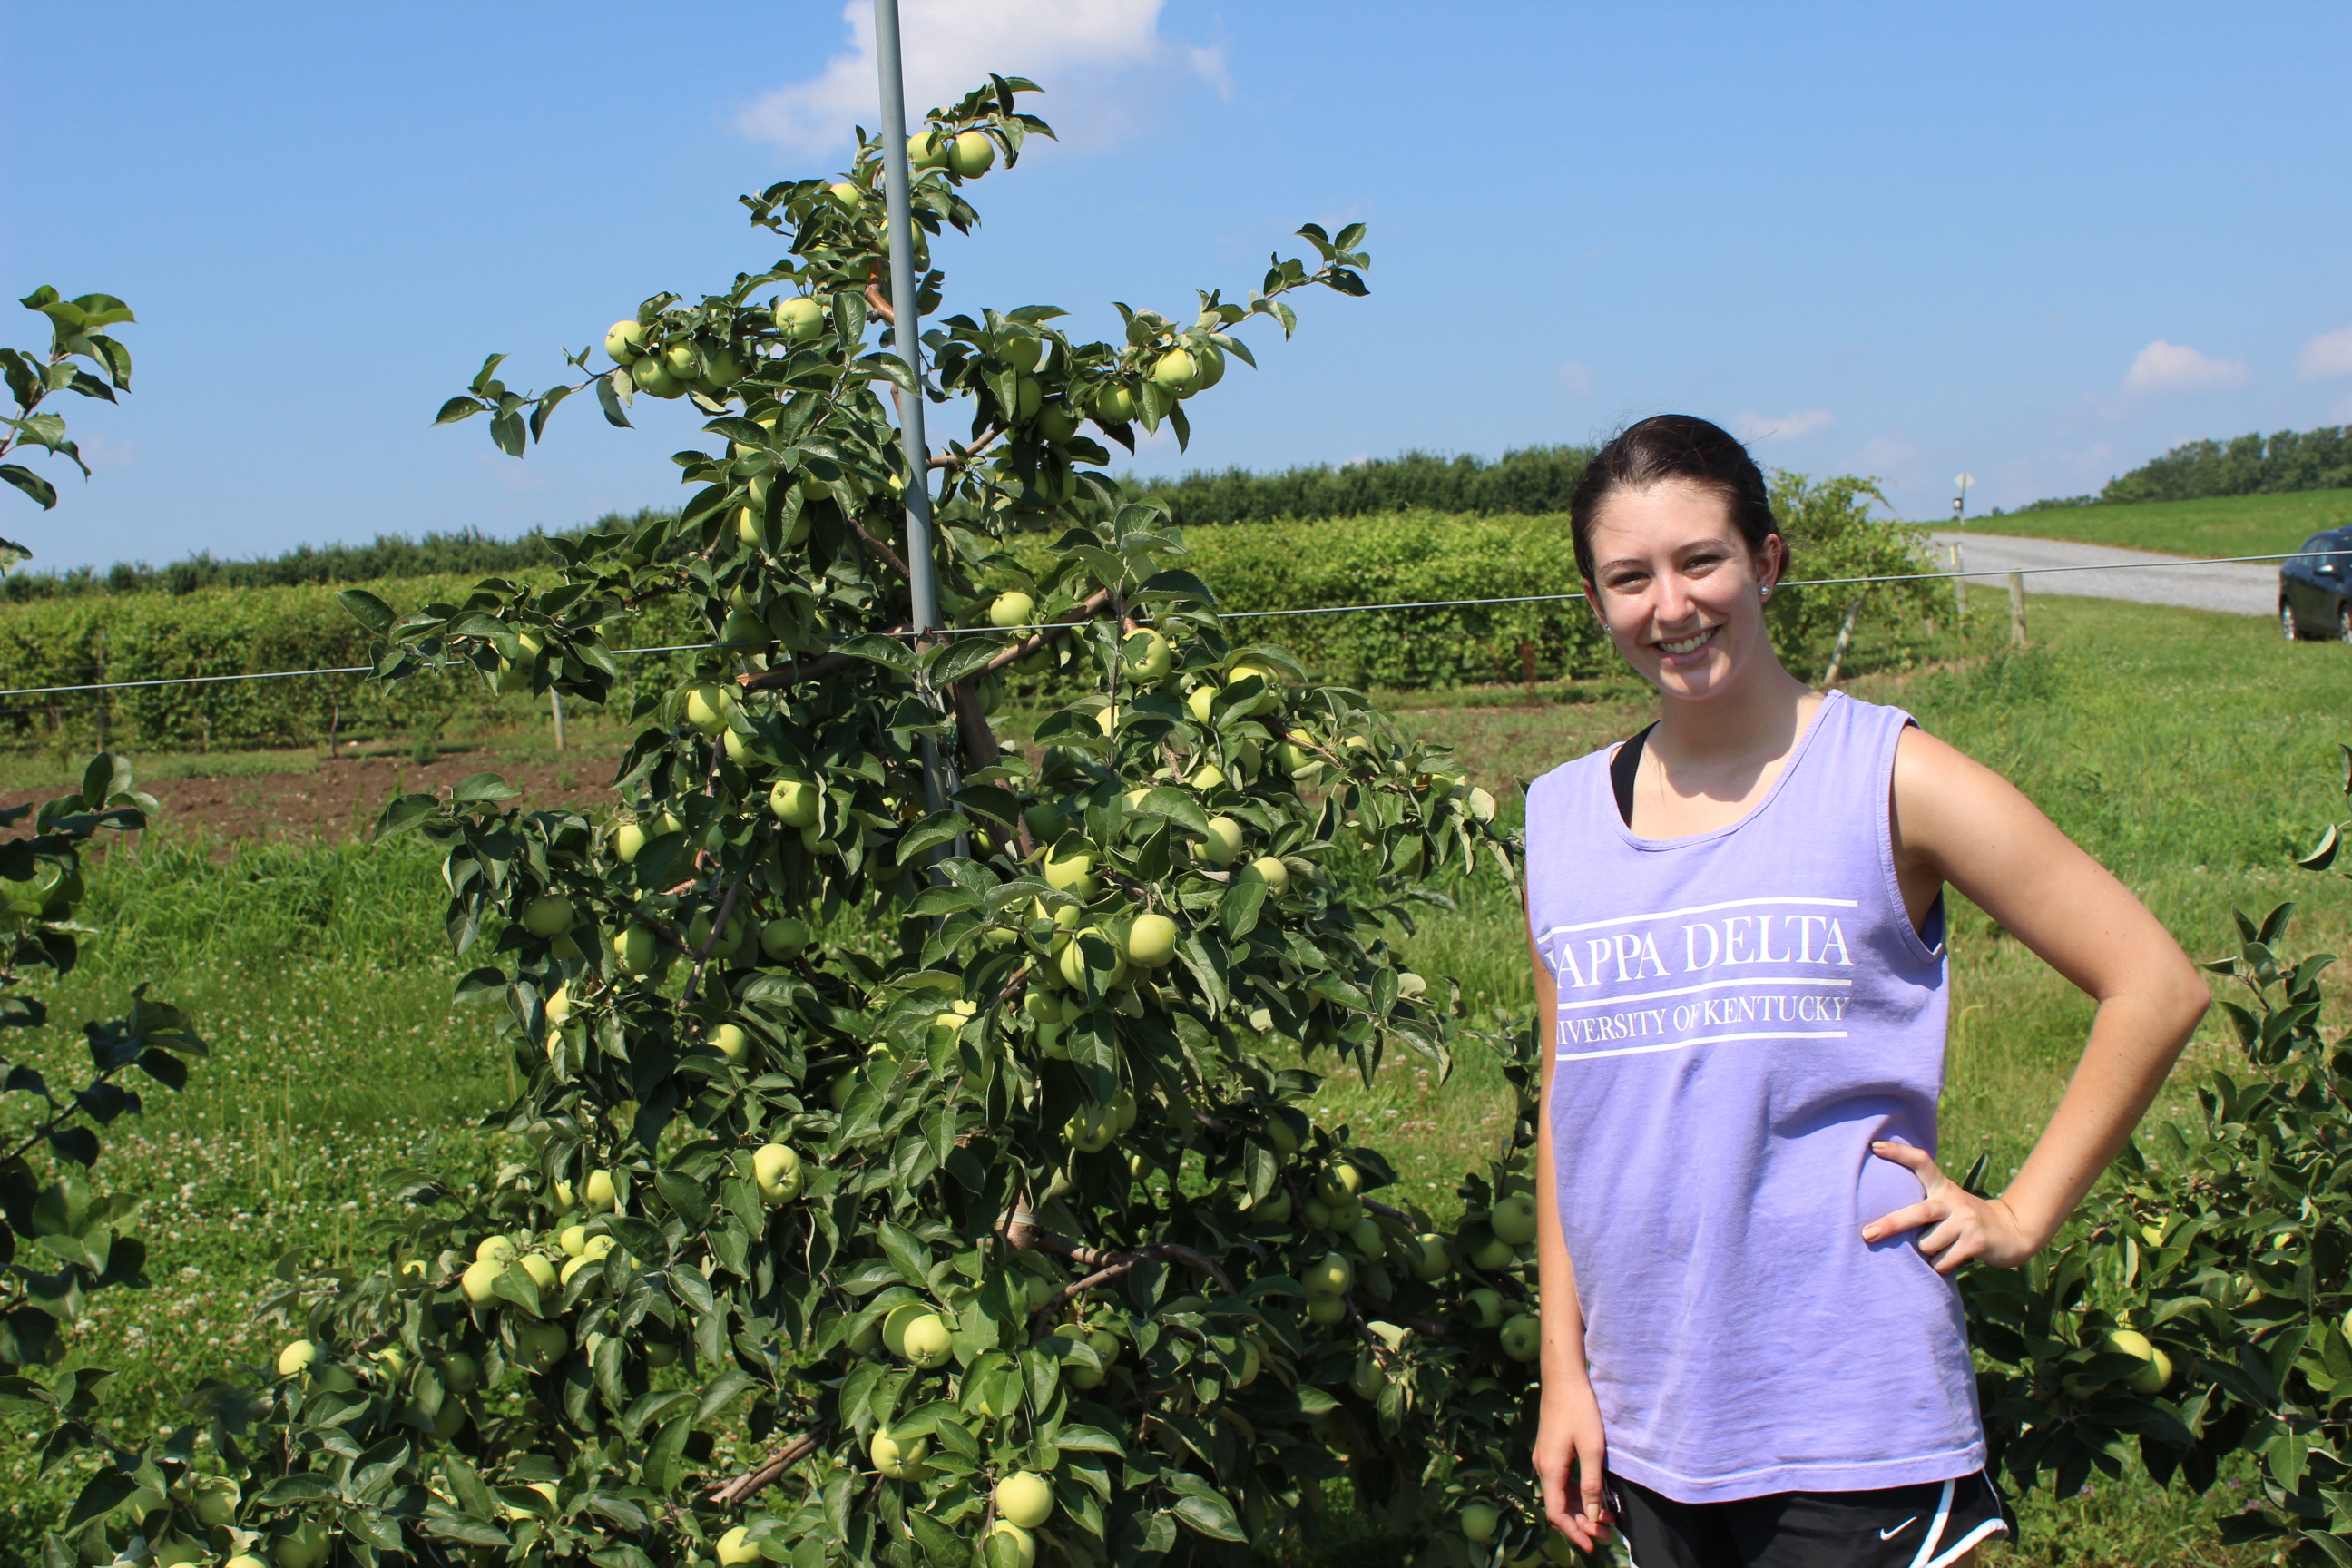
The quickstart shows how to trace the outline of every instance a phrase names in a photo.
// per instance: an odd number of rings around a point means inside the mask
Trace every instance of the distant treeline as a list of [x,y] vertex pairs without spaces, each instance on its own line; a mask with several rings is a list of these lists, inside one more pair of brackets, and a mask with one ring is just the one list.
[[2307,491],[2352,488],[2352,426],[2331,426],[2304,432],[2282,431],[2267,437],[2252,433],[2224,442],[2203,440],[2179,445],[2160,457],[2109,481],[2095,498],[2088,495],[2038,500],[2020,510],[2039,510],[2090,505],[2196,500],[2263,493]]
[[1489,515],[1562,513],[1594,450],[1590,447],[1559,445],[1511,449],[1494,461],[1469,455],[1448,458],[1419,451],[1339,466],[1316,465],[1265,475],[1239,468],[1163,479],[1128,479],[1125,482],[1168,505],[1179,526],[1323,519],[1410,510]]
[[[64,573],[28,571],[0,578],[0,600],[24,601],[99,595],[185,595],[205,589],[302,586],[425,576],[506,574],[554,563],[541,531],[503,541],[469,529],[455,532],[428,532],[415,540],[404,535],[380,535],[367,544],[304,545],[273,557],[240,561],[218,559],[207,552],[161,566],[121,562],[103,572],[79,567]],[[580,531],[643,522],[652,514],[641,510],[634,519],[610,513]]]

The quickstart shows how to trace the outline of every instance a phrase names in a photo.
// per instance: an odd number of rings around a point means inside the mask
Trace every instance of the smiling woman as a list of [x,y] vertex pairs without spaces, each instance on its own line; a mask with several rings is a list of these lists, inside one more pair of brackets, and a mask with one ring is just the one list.
[[[1633,740],[1554,769],[1528,792],[1528,910],[1538,1015],[1548,1037],[1538,1177],[1543,1402],[1534,1464],[1551,1520],[1588,1550],[1614,1525],[1643,1564],[1958,1563],[2005,1526],[1990,1479],[1962,1313],[1949,1276],[1968,1259],[2014,1267],[2046,1244],[2144,1112],[2208,1000],[2202,980],[2153,916],[2000,777],[1921,731],[1904,711],[1807,688],[1780,664],[1764,612],[1790,562],[1763,477],[1738,441],[1706,420],[1669,415],[1635,424],[1598,453],[1570,504],[1574,548],[1592,608],[1618,652],[1660,692],[1662,717]],[[2006,1194],[1983,1199],[1946,1177],[1934,1162],[1948,1005],[1943,889],[1948,881],[2100,1004],[2081,1066],[2043,1138]]]

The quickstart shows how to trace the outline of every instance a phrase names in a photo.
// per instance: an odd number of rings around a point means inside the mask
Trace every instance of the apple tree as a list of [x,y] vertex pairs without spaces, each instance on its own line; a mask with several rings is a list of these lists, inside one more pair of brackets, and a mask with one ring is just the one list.
[[[864,135],[844,177],[782,182],[744,203],[785,257],[698,300],[657,293],[572,360],[583,379],[536,394],[508,386],[494,356],[442,419],[486,415],[494,442],[520,457],[563,399],[589,390],[615,426],[646,396],[692,402],[709,441],[675,456],[691,493],[677,519],[558,542],[559,585],[485,581],[464,601],[398,609],[352,592],[389,682],[455,660],[489,682],[610,700],[633,627],[681,605],[709,639],[674,682],[639,682],[617,811],[524,810],[495,775],[391,803],[379,827],[438,845],[463,998],[495,1005],[528,1087],[493,1122],[514,1152],[486,1182],[419,1169],[373,1270],[287,1283],[278,1363],[191,1394],[217,1459],[165,1475],[226,1504],[165,1522],[170,1540],[301,1568],[333,1563],[687,1564],[1244,1563],[1258,1542],[1313,1526],[1342,1479],[1361,1508],[1462,1563],[1520,1562],[1538,1549],[1523,1470],[1532,1416],[1531,1042],[1511,1046],[1520,1115],[1493,1165],[1464,1179],[1469,1223],[1440,1236],[1378,1150],[1314,1115],[1323,1071],[1373,1073],[1400,1050],[1444,1068],[1465,1030],[1455,994],[1404,970],[1392,945],[1444,874],[1513,874],[1517,847],[1456,761],[1221,615],[1162,513],[1127,500],[1104,468],[1140,428],[1188,435],[1189,410],[1308,289],[1363,294],[1361,230],[1301,229],[1314,259],[1276,259],[1257,289],[1176,317],[1123,307],[1111,341],[1086,340],[1043,305],[938,317],[919,384],[892,352],[880,147]],[[969,186],[1047,128],[1014,103],[1028,81],[992,78],[912,139],[919,253],[977,226]],[[912,625],[906,495],[932,495],[942,627]],[[910,473],[893,412],[908,397],[969,413],[969,427]],[[1015,747],[992,723],[1009,675],[1040,694],[1044,715]],[[98,1519],[58,1544],[60,1561],[113,1562],[127,1527]],[[922,254],[918,307],[932,319],[945,282]]]

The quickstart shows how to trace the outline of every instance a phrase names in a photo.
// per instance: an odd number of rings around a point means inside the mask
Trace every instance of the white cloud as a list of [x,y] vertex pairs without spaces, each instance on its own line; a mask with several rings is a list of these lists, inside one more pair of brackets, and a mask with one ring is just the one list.
[[[912,124],[928,107],[950,104],[992,72],[1036,79],[1050,94],[1042,107],[1024,96],[1023,107],[1043,112],[1064,142],[1108,140],[1133,115],[1135,95],[1102,91],[1111,79],[1130,79],[1138,72],[1190,74],[1228,97],[1233,89],[1221,49],[1177,43],[1158,30],[1162,0],[904,0],[900,27],[908,121]],[[800,155],[818,155],[847,145],[853,126],[880,123],[872,9],[868,0],[849,0],[841,12],[850,36],[849,52],[833,57],[821,75],[771,90],[738,114],[734,126],[740,133]]]
[[1734,417],[1730,426],[1743,440],[1752,443],[1772,440],[1794,440],[1836,425],[1834,415],[1822,409],[1798,410],[1777,417],[1762,416],[1751,410],[1744,410]]
[[2352,375],[2352,326],[2316,335],[2303,346],[2296,358],[2295,366],[2298,374],[2305,380],[2328,380]]
[[1558,368],[1559,385],[1561,391],[1571,397],[1582,398],[1591,396],[1594,386],[1591,367],[1574,362],[1563,362]]
[[1873,439],[1848,458],[1844,467],[1850,471],[1884,477],[1918,456],[1919,445],[1906,434],[1897,433]]
[[2131,395],[2155,395],[2227,390],[2245,385],[2254,378],[2252,369],[2244,361],[2211,359],[2190,346],[2172,344],[2159,338],[2141,350],[2123,379],[2124,390]]

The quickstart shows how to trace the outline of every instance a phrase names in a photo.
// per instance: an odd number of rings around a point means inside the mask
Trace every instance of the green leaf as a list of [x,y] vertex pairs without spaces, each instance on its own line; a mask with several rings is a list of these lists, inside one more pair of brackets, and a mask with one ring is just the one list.
[[1202,1491],[1190,1493],[1179,1499],[1172,1511],[1185,1525],[1198,1533],[1213,1539],[1231,1542],[1243,1542],[1247,1539],[1233,1507],[1222,1496],[1213,1492]]
[[458,395],[448,399],[442,406],[433,424],[436,426],[457,422],[486,410],[487,405],[473,396]]
[[483,772],[469,775],[454,786],[450,799],[455,803],[499,802],[518,798],[522,793],[520,788],[508,783],[494,773]]
[[11,484],[30,497],[46,510],[54,508],[58,498],[55,489],[46,479],[18,464],[0,464],[0,479]]
[[969,829],[969,821],[959,812],[951,808],[932,814],[910,828],[899,841],[897,863],[902,866],[913,864],[919,857],[930,848],[950,842]]
[[363,590],[353,588],[339,591],[336,597],[346,612],[373,636],[379,637],[388,637],[397,615],[384,601]]

